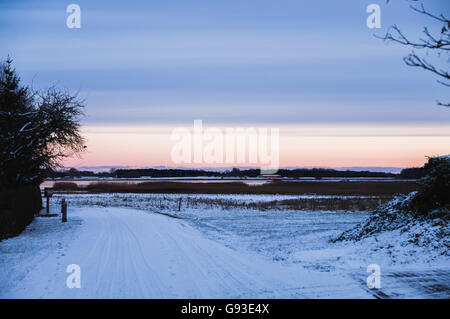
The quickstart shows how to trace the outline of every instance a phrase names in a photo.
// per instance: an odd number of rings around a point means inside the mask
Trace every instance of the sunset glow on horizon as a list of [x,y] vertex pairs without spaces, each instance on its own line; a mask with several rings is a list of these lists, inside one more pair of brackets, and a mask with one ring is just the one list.
[[[202,120],[207,127],[280,128],[279,167],[325,166],[330,167],[418,167],[424,164],[427,156],[448,154],[450,150],[450,112],[448,108],[436,105],[436,101],[449,101],[449,89],[436,81],[436,76],[430,72],[407,66],[402,59],[411,51],[407,47],[379,40],[393,24],[401,25],[404,33],[419,38],[428,20],[409,8],[405,1],[381,1],[382,19],[380,28],[369,28],[366,22],[368,1],[295,1],[291,0],[225,1],[185,0],[116,2],[79,0],[81,28],[67,28],[66,23],[66,5],[57,0],[42,1],[12,1],[0,3],[0,30],[2,59],[10,55],[23,83],[39,90],[54,84],[76,94],[85,101],[85,116],[82,122],[88,150],[80,157],[67,158],[62,164],[66,167],[211,167],[258,166],[247,163],[221,164],[174,164],[170,154],[174,143],[169,137],[175,127],[192,127],[194,120]],[[430,9],[450,15],[448,0],[429,0],[426,5]]]
[[[426,156],[442,155],[447,154],[450,144],[450,129],[447,125],[365,124],[302,124],[292,125],[260,124],[253,127],[278,127],[280,131],[280,167],[322,167],[421,167],[426,161]],[[68,158],[63,164],[67,167],[131,167],[135,168],[164,166],[169,167],[189,167],[193,168],[243,166],[257,166],[248,164],[176,164],[171,159],[170,153],[174,143],[170,138],[172,130],[183,125],[131,125],[127,126],[121,125],[96,126],[88,125],[83,129],[87,142],[87,151],[79,157]],[[209,125],[205,122],[205,129],[212,126],[224,130],[233,125]],[[192,130],[192,123],[187,123],[184,127]],[[250,125],[240,127],[250,127]]]

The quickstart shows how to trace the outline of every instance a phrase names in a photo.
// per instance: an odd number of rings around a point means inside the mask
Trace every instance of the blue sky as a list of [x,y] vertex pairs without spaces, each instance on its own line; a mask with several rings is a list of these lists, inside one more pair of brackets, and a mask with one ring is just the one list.
[[[11,55],[24,82],[38,88],[54,84],[79,92],[88,104],[86,124],[132,124],[189,122],[199,118],[209,122],[332,123],[450,123],[450,111],[435,105],[435,99],[450,100],[449,89],[435,82],[436,77],[423,71],[405,66],[401,58],[409,51],[394,44],[387,44],[373,37],[373,33],[383,35],[387,27],[395,22],[410,35],[418,36],[427,20],[410,10],[406,0],[393,0],[388,5],[383,1],[370,0],[326,1],[272,0],[196,0],[106,1],[102,0],[42,1],[8,1],[0,0],[0,57]],[[382,7],[382,30],[371,30],[366,27],[366,6],[375,2]],[[81,6],[82,29],[66,28],[66,8],[71,2]],[[426,2],[429,9],[450,13],[448,1],[432,0]]]

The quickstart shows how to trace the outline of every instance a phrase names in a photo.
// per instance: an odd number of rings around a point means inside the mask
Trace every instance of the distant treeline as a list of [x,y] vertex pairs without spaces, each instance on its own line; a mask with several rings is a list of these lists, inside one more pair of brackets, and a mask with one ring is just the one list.
[[[124,169],[112,170],[109,172],[101,172],[97,173],[90,171],[80,171],[73,168],[67,171],[48,171],[46,175],[49,178],[105,177],[116,178],[132,178],[151,177],[155,178],[172,177],[190,178],[195,177],[215,177],[219,178],[232,177],[259,177],[261,174],[259,169],[240,169],[236,168],[226,171],[210,171],[199,169]],[[345,177],[350,178],[360,177],[375,178],[393,178],[416,179],[423,176],[423,168],[411,168],[403,169],[400,174],[396,174],[383,172],[357,171],[353,171],[349,170],[343,171],[331,169],[317,168],[311,169],[282,169],[278,170],[277,175],[281,177],[297,178],[304,177],[310,177],[319,179],[324,178],[336,177],[341,178]]]
[[83,171],[72,168],[66,171],[46,170],[44,174],[43,174],[45,178],[70,178],[91,177],[114,177],[114,173],[112,172],[98,172],[98,173],[91,171]]

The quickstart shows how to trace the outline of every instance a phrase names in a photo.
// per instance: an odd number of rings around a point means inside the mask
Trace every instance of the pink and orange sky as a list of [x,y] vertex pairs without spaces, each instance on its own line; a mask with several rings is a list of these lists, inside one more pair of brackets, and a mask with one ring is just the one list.
[[[65,166],[81,167],[86,166],[180,166],[171,161],[170,151],[173,143],[170,139],[172,129],[180,126],[191,127],[194,120],[202,120],[205,126],[236,127],[274,127],[280,129],[280,166],[353,166],[402,167],[421,166],[426,160],[425,156],[448,154],[450,149],[450,109],[436,105],[436,99],[447,103],[450,99],[450,88],[436,82],[437,77],[430,72],[406,66],[402,58],[411,50],[395,43],[387,43],[373,36],[383,36],[392,24],[397,24],[411,39],[421,39],[425,25],[432,31],[441,30],[443,26],[410,9],[411,1],[377,1],[381,9],[381,29],[370,29],[367,25],[367,6],[374,1],[248,0],[135,0],[129,1],[77,0],[81,13],[81,28],[67,28],[67,3],[59,0],[0,1],[0,59],[11,56],[24,84],[40,89],[54,85],[78,93],[86,102],[86,116],[83,120],[83,130],[89,150],[79,158],[71,158],[63,162]],[[433,13],[450,16],[449,0],[426,0],[426,8]],[[433,57],[437,67],[448,71],[448,58]],[[432,59],[432,52],[428,52],[427,59]]]
[[[280,167],[309,166],[347,167],[354,166],[395,167],[413,167],[422,166],[426,160],[426,156],[443,155],[448,153],[450,142],[450,127],[446,125],[427,125],[421,124],[411,125],[399,124],[395,125],[359,124],[303,124],[279,126],[267,123],[263,126],[269,128],[276,127],[280,128]],[[189,167],[228,167],[233,166],[228,164],[186,164],[180,165],[173,162],[171,158],[171,149],[176,143],[170,139],[172,130],[183,125],[159,125],[145,126],[141,125],[123,126],[112,125],[110,126],[84,126],[83,131],[87,141],[87,150],[80,158],[74,157],[66,160],[63,165],[73,167],[96,166],[120,166],[143,167],[160,166],[176,167],[180,166]],[[214,126],[224,131],[229,125]],[[194,123],[188,123],[185,127],[192,130]],[[239,163],[235,166],[253,166]],[[204,122],[205,129],[211,126]]]

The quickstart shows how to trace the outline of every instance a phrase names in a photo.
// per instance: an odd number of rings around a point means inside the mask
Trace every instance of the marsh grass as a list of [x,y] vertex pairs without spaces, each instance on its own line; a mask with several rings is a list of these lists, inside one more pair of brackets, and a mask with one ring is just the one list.
[[55,191],[67,192],[74,191],[82,191],[90,193],[143,193],[198,194],[283,194],[302,195],[306,194],[350,196],[354,195],[365,196],[391,196],[398,193],[405,194],[415,190],[418,187],[414,181],[311,181],[289,182],[278,181],[257,185],[251,185],[239,182],[219,183],[212,182],[208,183],[164,182],[156,182],[129,183],[115,182],[104,182],[94,183],[84,186],[79,186],[75,183],[71,182],[56,182],[53,187]]
[[[226,211],[237,210],[274,211],[367,211],[376,209],[380,204],[384,204],[392,198],[391,196],[326,196],[318,197],[310,196],[303,198],[283,199],[277,200],[275,196],[273,200],[261,200],[237,198],[220,198],[220,194],[217,198],[206,197],[195,195],[185,195],[178,197],[171,194],[164,194],[149,196],[142,194],[133,194],[118,193],[114,194],[104,194],[108,197],[103,198],[103,194],[92,195],[80,194],[78,195],[72,194],[68,199],[70,205],[92,206],[110,207],[108,206],[137,208],[147,210],[147,209],[158,212],[172,212],[176,215],[179,211],[194,210],[222,210]],[[57,201],[66,196],[65,194],[56,194]]]
[[[290,210],[313,211],[323,210],[324,211],[336,211],[340,210],[347,211],[367,211],[375,209],[381,204],[385,203],[391,199],[390,195],[382,197],[356,197],[344,198],[346,197],[304,198],[256,202],[248,202],[225,199],[195,198],[187,198],[183,199],[183,207],[197,209],[202,207],[207,208],[219,208],[227,210],[236,209],[249,209],[265,211],[268,210]],[[167,199],[163,201],[167,203],[172,199]]]

